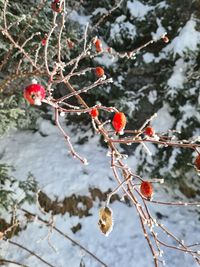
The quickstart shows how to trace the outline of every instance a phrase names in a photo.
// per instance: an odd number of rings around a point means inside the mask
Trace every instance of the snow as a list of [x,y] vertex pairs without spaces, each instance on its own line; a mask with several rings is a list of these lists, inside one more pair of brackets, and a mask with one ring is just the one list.
[[197,112],[196,108],[189,103],[187,102],[184,106],[180,107],[179,106],[179,110],[182,114],[182,120],[178,121],[176,126],[176,130],[181,131],[183,126],[183,128],[187,128],[188,124],[188,121],[192,118],[198,120],[196,121],[200,121],[200,116],[199,112]]
[[170,114],[171,109],[167,103],[165,103],[162,108],[157,111],[157,117],[153,119],[151,124],[156,131],[157,132],[166,132],[171,129],[173,129],[174,121],[175,123],[175,118],[172,116]]
[[70,19],[74,21],[79,23],[80,25],[85,26],[90,22],[90,20],[91,16],[80,15],[77,11],[73,10],[69,15],[69,19]]
[[94,16],[98,14],[99,15],[107,14],[108,11],[104,8],[96,8],[94,12],[92,13]]
[[161,38],[161,36],[165,35],[167,33],[166,29],[162,26],[161,19],[157,18],[156,21],[156,22],[158,26],[157,31],[156,29],[156,33],[152,33],[152,38],[155,40],[157,40]]
[[150,63],[155,60],[155,57],[153,53],[150,53],[148,52],[144,54],[143,57],[144,62],[148,64],[149,63]]
[[127,4],[127,8],[128,8],[131,15],[131,16],[135,17],[140,20],[144,20],[146,15],[147,15],[148,12],[154,9],[154,8],[148,5],[146,5],[140,2],[140,1],[135,0],[133,1],[128,1]]
[[148,99],[151,104],[154,104],[156,102],[157,98],[157,91],[155,90],[153,90],[149,92]]
[[187,68],[187,65],[182,58],[181,58],[177,60],[173,69],[173,72],[170,78],[167,83],[168,86],[172,88],[176,88],[179,89],[183,88],[184,84],[184,83],[186,80],[185,76],[185,72]]
[[[10,164],[16,167],[15,177],[19,179],[25,179],[29,170],[35,177],[39,177],[41,187],[44,192],[50,195],[56,196],[62,199],[66,196],[69,196],[74,193],[81,194],[88,192],[88,182],[91,187],[94,186],[94,180],[96,186],[99,186],[101,190],[105,191],[113,183],[108,181],[108,184],[102,184],[98,173],[95,166],[92,162],[96,156],[98,159],[98,166],[102,171],[101,175],[105,177],[111,176],[111,171],[108,173],[109,163],[107,162],[107,158],[102,157],[102,148],[92,153],[87,150],[87,146],[81,146],[79,150],[78,145],[74,144],[75,151],[78,147],[79,154],[87,158],[90,164],[87,166],[80,164],[78,160],[74,160],[68,150],[68,148],[57,128],[53,126],[50,122],[45,121],[40,124],[40,132],[44,133],[43,131],[44,127],[49,127],[45,129],[45,135],[49,131],[49,136],[41,138],[39,131],[34,135],[30,132],[17,132],[10,134],[9,138],[0,143],[1,151],[4,151],[5,156],[4,160],[10,162]],[[74,176],[74,168],[67,168],[64,166],[74,166],[78,172]],[[80,181],[81,187],[77,188],[77,184],[71,183],[72,180],[77,182]],[[92,143],[98,143],[98,137],[92,139]],[[9,159],[11,154],[18,155],[10,161]],[[62,192],[60,192],[60,188],[63,188]],[[87,168],[87,174],[84,173]],[[88,174],[90,177],[89,182],[88,179]],[[9,146],[12,142],[13,146]],[[44,170],[44,166],[48,167]],[[23,174],[21,172],[23,168]]]
[[[99,145],[99,136],[92,137],[92,133],[88,131],[89,141],[83,145],[77,145],[77,139],[82,136],[80,131],[75,137],[70,127],[65,129],[71,137],[75,149],[83,156],[87,158],[89,162],[88,166],[83,165],[77,160],[71,157],[64,139],[57,128],[48,121],[39,120],[39,131],[35,133],[28,131],[24,132],[16,131],[10,133],[0,139],[0,163],[6,163],[15,166],[13,174],[18,180],[24,180],[30,172],[35,176],[42,191],[46,193],[51,199],[57,199],[61,201],[65,198],[74,194],[90,196],[89,188],[99,188],[103,193],[109,189],[114,189],[117,185],[113,177],[110,165],[110,159],[107,155],[107,150]],[[110,267],[132,266],[137,267],[154,267],[151,254],[143,235],[135,209],[122,202],[117,201],[111,204],[114,216],[114,229],[107,238],[100,231],[97,224],[99,208],[105,204],[95,200],[90,211],[91,216],[80,218],[76,216],[71,216],[67,213],[54,216],[56,226],[83,245],[105,262]],[[96,267],[101,266],[78,248],[54,232],[51,235],[51,242],[56,247],[57,252],[53,251],[49,245],[46,238],[48,231],[47,227],[40,224],[38,220],[28,224],[26,229],[13,239],[39,254],[57,267],[78,267],[82,258],[87,266]],[[168,91],[176,93],[178,89],[184,88],[185,74],[188,66],[184,61],[184,56],[188,49],[196,51],[200,41],[200,33],[196,29],[196,20],[192,17],[179,31],[178,35],[163,48],[158,58],[151,53],[144,53],[143,60],[147,63],[156,62],[172,53],[174,57],[179,56],[175,63],[172,74],[168,81],[167,85],[172,89]],[[180,238],[184,238],[190,244],[196,243],[200,231],[199,216],[195,209],[188,207],[173,207],[149,204],[153,214],[160,212],[164,217],[160,221]],[[1,256],[11,260],[17,260],[33,267],[42,267],[40,262],[34,257],[29,257],[27,253],[3,241],[0,241]],[[166,267],[198,267],[197,263],[189,255],[173,250],[163,248]],[[174,127],[175,119],[170,113],[171,109],[166,102],[157,112],[158,116],[151,123],[157,132],[166,132]],[[116,20],[111,29],[111,38],[120,38],[120,32],[125,32],[134,40],[136,33],[136,27],[129,22],[125,22],[126,17],[122,15]],[[155,185],[154,199],[170,201],[177,197],[185,200],[182,194],[165,183],[164,185]],[[147,14],[156,8],[134,0],[126,3],[132,17],[143,20]],[[154,164],[154,158],[147,154],[141,153],[145,148],[140,144],[135,150],[134,155],[127,158],[127,163],[134,171],[143,157],[149,164]],[[193,117],[200,121],[199,115],[192,104],[188,103],[179,109],[183,114],[183,119],[177,123],[176,131],[186,126],[188,120]],[[71,20],[75,21],[84,26],[90,21],[91,16],[85,16],[73,11],[69,16]],[[116,62],[110,55],[94,58],[98,63],[108,67]],[[151,34],[154,39],[160,37],[166,30],[162,25],[162,21],[157,19],[157,30]],[[132,113],[135,109],[136,101],[126,101],[122,98],[122,104],[127,105]],[[168,163],[168,169],[172,169],[178,150],[173,151]],[[154,105],[158,93],[154,90],[148,94],[149,101]],[[97,8],[92,15],[103,14],[107,12],[105,8]],[[83,226],[75,235],[71,228],[79,223]],[[155,145],[147,144],[149,150],[154,155],[156,151]],[[28,210],[39,213],[35,206],[25,205]],[[161,1],[157,6],[161,8],[167,7],[165,1]],[[169,242],[164,235],[158,231],[162,241]],[[124,76],[120,76],[116,83],[121,84]],[[21,192],[16,187],[16,194],[19,200]],[[84,209],[84,205],[80,202],[77,208]],[[119,195],[123,198],[123,193],[119,190]],[[8,214],[4,213],[5,218],[9,219]],[[7,267],[15,267],[11,263]],[[49,219],[50,215],[43,216]],[[200,132],[195,132],[197,137]],[[161,172],[168,170],[164,168]]]
[[163,171],[163,176],[166,172],[170,172],[170,171],[173,167],[176,162],[176,160],[177,156],[181,153],[180,149],[174,149],[172,152],[171,156],[169,157],[167,166],[165,168],[161,169],[161,174]]
[[188,49],[189,50],[196,51],[200,42],[200,32],[196,30],[196,22],[192,17],[185,25],[182,29],[180,29],[179,35],[172,40],[164,49],[165,52],[172,52],[173,50],[173,54],[175,57],[178,53],[179,56],[184,56],[184,53],[186,53]]
[[95,57],[94,60],[99,64],[104,66],[108,68],[111,66],[114,66],[115,62],[116,64],[117,58],[113,57],[113,56],[106,53],[107,54],[104,54],[100,56]]
[[164,1],[162,1],[155,6],[158,7],[160,9],[165,9],[163,8],[167,9],[169,5]]
[[127,36],[125,37],[133,40],[135,38],[136,34],[136,27],[132,24],[129,22],[114,22],[116,23],[112,24],[111,25],[110,35],[111,39],[117,40],[118,42],[121,41],[122,43],[121,36],[123,34]]
[[[45,137],[38,132],[34,133],[28,131],[26,132],[15,131],[0,139],[0,154],[2,154],[1,162],[7,162],[15,167],[14,176],[19,179],[24,179],[29,172],[33,173],[38,181],[41,188],[53,200],[56,196],[60,201],[65,197],[73,194],[80,195],[89,195],[88,187],[97,187],[105,192],[110,188],[115,189],[116,183],[113,178],[110,167],[110,158],[106,156],[108,150],[101,147],[98,143],[98,136],[91,137],[89,132],[89,142],[83,145],[74,144],[82,133],[80,133],[74,137],[69,126],[67,130],[72,137],[72,141],[77,151],[89,160],[89,165],[85,166],[74,159],[67,153],[67,148],[64,140],[56,127],[49,122],[40,120],[40,132],[44,132],[49,135]],[[142,233],[137,215],[135,209],[121,202],[115,202],[111,204],[114,217],[114,226],[113,230],[107,238],[100,231],[97,224],[98,220],[98,209],[105,203],[100,203],[96,200],[90,212],[92,216],[80,218],[77,216],[70,217],[68,213],[54,216],[55,223],[57,227],[79,242],[105,262],[108,266],[117,267],[122,266],[149,267],[154,266],[150,252]],[[71,243],[54,232],[50,236],[51,243],[57,249],[56,253],[49,245],[47,239],[48,229],[37,220],[32,223],[29,223],[26,229],[17,236],[13,237],[14,240],[34,251],[57,267],[79,267],[81,258],[87,266],[97,267],[101,265],[93,259]],[[150,204],[153,215],[158,211],[162,214],[166,216],[160,221],[164,224],[173,232],[190,243],[194,243],[199,232],[200,228],[198,221],[198,214],[194,212],[192,208],[188,207],[169,207]],[[1,240],[0,246],[1,250],[1,256],[11,260],[13,259],[33,267],[42,266],[40,262],[34,257],[28,257],[28,253],[16,247]],[[164,248],[164,257],[166,261],[166,266],[171,267],[180,267],[184,266],[197,267],[197,265],[189,255]],[[174,192],[170,192],[170,188],[165,184],[155,186],[155,199],[168,200],[172,200]],[[164,108],[158,111],[159,115],[165,116],[165,125],[159,125],[161,129],[156,124],[156,118],[153,122],[157,130],[164,130],[163,127],[170,128],[173,123],[173,119],[169,114],[167,104]],[[127,164],[134,169],[137,167],[137,156],[140,150],[138,147],[136,153],[127,159]],[[71,228],[79,223],[83,227],[75,234],[72,233]],[[26,209],[40,214],[36,207],[26,204]],[[167,241],[163,234],[159,233],[161,239]],[[50,215],[41,215],[47,219],[51,218]],[[80,203],[79,208],[84,208]],[[8,267],[14,267],[10,263]],[[117,192],[122,196],[121,191]]]
[[117,17],[115,21],[118,23],[123,22],[125,19],[126,21],[126,16],[124,15],[120,15],[122,16]]
[[[179,29],[179,34],[166,45],[161,51],[159,55],[160,56],[155,57],[152,53],[145,53],[143,56],[144,61],[147,63],[155,62],[159,62],[160,60],[165,58],[172,54],[174,58],[178,55],[180,57],[177,61],[177,66],[174,67],[174,71],[176,72],[175,76],[173,77],[174,79],[175,85],[173,86],[173,80],[170,81],[170,87],[173,87],[179,86],[179,84],[183,85],[183,77],[184,73],[181,74],[181,71],[178,70],[179,66],[181,69],[181,58],[183,63],[182,69],[184,72],[184,69],[186,65],[187,64],[183,62],[185,55],[190,51],[196,52],[200,43],[200,32],[196,29],[197,25],[196,20],[192,17],[183,27]],[[151,34],[153,39],[157,39],[161,37],[163,33],[167,33],[167,31],[162,25],[162,20],[157,18],[156,20],[158,27],[155,33],[153,31]]]

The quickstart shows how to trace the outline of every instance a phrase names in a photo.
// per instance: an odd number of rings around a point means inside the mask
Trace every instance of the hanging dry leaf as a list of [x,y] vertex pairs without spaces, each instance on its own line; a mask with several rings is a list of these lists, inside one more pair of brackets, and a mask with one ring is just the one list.
[[107,236],[108,236],[108,234],[112,231],[113,225],[112,210],[110,208],[106,207],[99,209],[99,220],[98,224],[100,228],[101,232]]

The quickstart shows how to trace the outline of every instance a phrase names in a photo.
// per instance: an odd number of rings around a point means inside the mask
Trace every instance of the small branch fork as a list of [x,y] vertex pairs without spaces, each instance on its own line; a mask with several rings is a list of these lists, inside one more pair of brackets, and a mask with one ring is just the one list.
[[[60,229],[55,226],[53,221],[51,221],[51,223],[47,220],[46,220],[39,216],[24,209],[20,209],[24,214],[27,218],[28,221],[33,221],[37,220],[39,222],[50,228],[51,235],[53,231],[57,232],[60,235],[71,242],[73,244],[78,247],[96,261],[100,263],[101,266],[107,267],[107,265],[102,261],[93,253],[87,249],[79,243],[60,230]],[[1,233],[0,240],[8,243],[14,246],[16,246],[23,250],[27,252],[31,255],[36,258],[41,262],[48,266],[53,267],[59,267],[54,265],[53,265],[40,256],[38,254],[19,243],[10,239],[7,239],[6,234],[10,231],[11,231],[10,227],[3,233]],[[30,267],[26,265],[16,261],[12,261],[4,259],[0,259],[0,263],[12,263],[16,265],[24,266],[25,267]],[[55,251],[54,245],[50,244],[51,248],[53,245],[53,250]],[[47,237],[48,238],[49,238],[49,233]],[[48,239],[48,244],[50,242]],[[20,224],[19,222],[18,225]]]
[[[126,57],[130,58],[147,46],[159,40],[151,40],[137,49],[123,53],[119,53],[112,50],[104,49],[101,53],[93,52],[93,41],[87,42],[88,32],[88,24],[85,30],[84,36],[79,45],[82,45],[82,52],[67,63],[62,61],[62,51],[66,16],[65,1],[61,0],[64,10],[61,14],[54,13],[52,25],[47,35],[43,58],[44,66],[39,66],[33,56],[25,51],[27,42],[32,40],[33,36],[31,36],[20,46],[19,39],[16,42],[10,34],[6,14],[8,0],[5,0],[3,13],[4,21],[4,26],[0,29],[12,46],[18,49],[23,56],[23,58],[18,65],[16,74],[13,74],[14,79],[25,77],[44,76],[48,79],[47,91],[48,95],[44,102],[53,108],[55,113],[55,122],[66,142],[72,156],[87,165],[87,160],[76,152],[65,130],[62,126],[60,120],[60,115],[71,113],[78,115],[88,113],[94,108],[108,112],[119,112],[115,107],[106,107],[100,104],[89,107],[85,100],[80,95],[86,94],[91,90],[97,89],[98,87],[112,82],[112,79],[108,79],[105,75],[83,88],[79,86],[76,90],[69,79],[94,71],[94,68],[89,67],[79,71],[79,63],[85,58],[91,59],[104,53],[108,53],[117,57]],[[91,118],[92,124],[96,133],[102,136],[107,144],[109,151],[111,168],[117,184],[116,188],[107,197],[106,205],[108,208],[112,196],[120,190],[129,198],[136,210],[138,215],[143,233],[151,252],[155,267],[164,264],[162,247],[166,247],[187,253],[192,256],[197,263],[200,264],[200,252],[195,248],[199,246],[199,243],[187,245],[156,220],[151,214],[148,205],[149,203],[154,204],[174,206],[200,206],[200,202],[187,203],[189,202],[170,202],[148,199],[141,195],[139,188],[144,179],[136,174],[125,163],[126,156],[121,153],[118,148],[119,143],[128,145],[135,143],[143,145],[144,148],[148,150],[145,144],[150,143],[166,147],[176,147],[184,149],[190,149],[199,154],[200,148],[198,141],[190,140],[175,140],[170,136],[157,133],[151,138],[144,135],[145,127],[157,116],[154,113],[139,129],[133,130],[125,130],[123,137],[117,137],[114,131],[110,130],[107,126],[109,122],[101,120],[97,117]],[[56,30],[58,37],[57,56],[52,68],[48,54],[49,42]],[[52,229],[78,246],[104,266],[107,266],[92,253],[62,232],[51,222],[51,229]],[[53,95],[56,85],[61,83],[64,84],[69,92],[61,98],[55,99]],[[42,259],[38,255],[19,244],[15,244],[14,241],[8,240],[12,245],[16,245],[27,251],[49,266],[54,266]],[[20,71],[24,60],[29,61],[32,71],[25,73]],[[48,226],[49,222],[34,214],[24,209],[23,212],[38,220]],[[119,1],[110,12],[102,17],[97,23],[97,26],[123,2]],[[168,236],[171,243],[162,241],[157,234],[158,230],[164,233],[167,238]],[[72,97],[77,99],[77,104],[73,105],[68,102]],[[13,79],[6,80],[0,87],[3,90],[7,84]],[[163,179],[153,179],[151,183],[163,183]],[[65,67],[71,67],[71,70],[66,74]],[[61,17],[61,24],[56,22]],[[4,263],[10,260],[1,259]],[[19,265],[18,261],[12,263]],[[42,55],[37,54],[37,58]],[[161,37],[165,36],[165,32]]]
[[20,263],[16,261],[13,261],[4,259],[0,259],[0,265],[5,263],[5,264],[9,263],[13,264],[17,266],[26,267],[30,267],[30,266]]
[[53,224],[49,224],[49,221],[44,219],[41,217],[24,209],[21,209],[24,213],[25,214],[30,216],[32,220],[36,219],[38,221],[42,223],[48,227],[51,227],[52,229],[53,230],[63,237],[71,242],[82,250],[87,254],[89,255],[103,266],[107,267],[107,265],[102,261],[94,254],[87,249],[79,243],[70,237],[58,228]]

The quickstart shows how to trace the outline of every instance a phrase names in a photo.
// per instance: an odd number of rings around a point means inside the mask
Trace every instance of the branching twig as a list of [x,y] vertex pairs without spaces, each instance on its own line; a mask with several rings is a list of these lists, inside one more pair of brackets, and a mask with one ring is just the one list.
[[[69,240],[75,245],[84,251],[88,254],[103,266],[107,267],[107,265],[98,258],[91,252],[83,246],[73,239],[56,227],[57,226],[52,225],[52,229],[54,230],[58,233],[65,238]],[[46,220],[45,220],[39,216],[28,211],[24,209],[21,210],[24,212],[24,213],[29,215],[33,217],[34,218],[36,218],[47,226],[49,226],[49,222]]]
[[22,249],[26,251],[30,254],[37,258],[38,259],[42,262],[51,267],[56,267],[45,260],[37,254],[24,246],[14,241],[8,239],[8,240],[5,241],[7,242]]
[[[87,93],[98,86],[107,84],[112,82],[112,79],[107,79],[105,75],[90,83],[86,86],[79,86],[77,90],[73,86],[70,81],[71,77],[77,77],[85,74],[95,69],[91,67],[79,70],[81,60],[85,58],[91,59],[104,53],[109,53],[113,56],[122,58],[125,57],[129,58],[133,56],[142,49],[158,40],[151,40],[137,48],[127,52],[119,53],[112,50],[107,51],[103,50],[92,53],[92,41],[88,43],[88,24],[82,40],[84,40],[82,51],[79,55],[73,58],[68,62],[62,62],[62,37],[64,36],[66,13],[65,1],[61,0],[64,9],[61,15],[61,24],[57,23],[60,15],[54,12],[52,25],[47,36],[44,51],[44,68],[37,65],[38,50],[36,51],[34,61],[32,53],[25,52],[24,47],[35,35],[31,35],[21,46],[18,40],[15,41],[9,31],[6,14],[8,0],[6,0],[4,6],[4,28],[1,28],[2,33],[6,36],[9,42],[29,61],[31,68],[36,69],[32,72],[22,73],[19,72],[22,60],[18,63],[17,72],[13,78],[19,78],[33,76],[40,76],[45,75],[48,79],[48,84],[47,88],[48,96],[43,101],[54,109],[55,113],[55,122],[67,143],[71,155],[85,164],[87,163],[86,159],[82,157],[75,151],[68,135],[61,125],[59,118],[59,113],[73,113],[75,114],[90,113],[93,108],[104,110],[106,112],[119,112],[115,107],[106,107],[102,105],[95,105],[91,108],[81,96],[82,93]],[[131,130],[124,130],[124,137],[119,137],[107,127],[110,121],[103,121],[97,116],[92,118],[92,124],[96,132],[101,135],[107,144],[111,158],[110,163],[117,185],[113,191],[108,195],[106,205],[109,206],[110,199],[120,188],[128,198],[136,209],[144,236],[151,251],[154,262],[154,266],[158,267],[158,264],[163,262],[160,258],[162,255],[161,246],[189,253],[199,264],[199,253],[191,248],[198,245],[198,243],[188,246],[181,241],[166,228],[154,219],[150,212],[149,203],[173,206],[199,206],[200,202],[187,203],[189,202],[169,202],[150,199],[142,195],[138,188],[145,180],[139,176],[124,163],[125,157],[120,151],[118,147],[119,144],[129,145],[134,143],[143,145],[148,150],[145,144],[150,143],[166,147],[175,147],[194,150],[199,154],[200,145],[198,141],[190,140],[176,140],[163,134],[156,133],[151,137],[144,135],[146,127],[157,114],[153,114],[139,129]],[[92,253],[61,231],[54,225],[53,220],[49,222],[34,214],[26,210],[22,211],[30,215],[46,225],[55,231],[65,238],[69,240],[83,250],[101,264],[107,266],[103,262]],[[56,55],[53,63],[48,53],[49,42],[58,28],[58,33]],[[57,84],[64,84],[67,88],[69,92],[65,95],[59,98],[55,99],[53,93]],[[154,228],[159,229],[177,245],[169,244],[161,240],[156,233]],[[39,259],[48,265],[52,266],[35,253],[9,239],[8,242],[25,250]],[[94,27],[98,25],[117,8],[121,5],[122,0],[106,14],[102,16]],[[76,106],[67,102],[73,97],[79,101]],[[9,83],[12,78],[0,85],[3,89],[9,80]],[[161,183],[162,179],[155,179],[151,182]],[[71,67],[70,71],[66,73],[66,67]]]

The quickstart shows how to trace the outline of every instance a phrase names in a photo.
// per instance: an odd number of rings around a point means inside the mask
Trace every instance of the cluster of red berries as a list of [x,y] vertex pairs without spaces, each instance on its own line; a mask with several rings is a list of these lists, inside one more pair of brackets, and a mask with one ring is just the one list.
[[[127,121],[126,122],[126,117],[124,113],[122,112],[116,112],[113,118],[112,123],[113,126],[116,133],[123,133],[124,128],[125,129]],[[155,131],[151,126],[147,126],[144,132],[144,133],[149,136],[151,137],[155,135]],[[91,116],[93,117],[97,117],[99,114],[97,109],[95,107],[90,113]],[[102,71],[101,76],[104,72],[103,69],[101,67],[97,67],[103,70]]]
[[[112,124],[114,128],[117,133],[121,133],[124,129],[126,125],[126,118],[124,114],[125,113],[120,112],[116,112],[113,118],[112,123]],[[99,116],[99,112],[98,112],[97,108],[93,108],[90,112],[91,117],[94,118],[98,117]]]
[[[46,92],[44,87],[42,85],[38,84],[32,84],[28,86],[27,86],[24,91],[24,98],[32,105],[41,105],[42,100],[44,100],[46,96]],[[114,129],[118,134],[122,134],[126,126],[126,117],[124,113],[122,112],[116,112],[113,118],[112,123]],[[155,135],[155,130],[150,126],[149,126],[145,128],[144,132],[147,136],[151,137]],[[151,184],[146,184],[149,182],[145,182],[143,186],[142,182],[141,188],[141,193],[145,196],[146,195],[147,197],[147,194],[142,193],[146,190],[142,188],[148,188],[149,192],[153,192]],[[93,108],[90,112],[90,114],[92,118],[96,118],[99,116],[99,112],[97,108]],[[97,67],[95,70],[96,75],[100,78],[103,74],[104,76],[104,71],[102,67]],[[196,158],[194,163],[197,170],[200,170],[200,153]]]
[[[54,0],[51,5],[51,7],[53,11],[58,13],[62,12],[63,9],[61,4],[60,0]],[[103,47],[102,43],[100,39],[94,39],[96,40],[92,43],[95,45],[96,52],[100,53],[101,52],[103,51]],[[74,42],[73,42],[69,39],[67,39],[67,44],[70,49],[72,49],[74,46]],[[166,43],[170,42],[169,41],[169,39],[165,34],[162,38],[162,40]],[[43,38],[42,41],[42,42],[43,47],[46,43],[46,38]],[[108,47],[107,50],[108,53],[112,53],[112,48],[110,47]],[[127,52],[127,55],[130,56],[132,55],[132,52]]]
[[[122,133],[126,125],[126,118],[124,114],[125,113],[120,112],[116,112],[113,118],[112,123],[113,126],[117,134],[118,133]],[[97,108],[93,108],[90,112],[91,117],[93,118],[97,118],[99,115],[99,110],[98,112]]]
[[[93,43],[95,46],[97,54],[98,53],[102,52],[103,50],[103,48],[102,43],[100,39],[95,39]],[[168,43],[169,41],[169,39],[167,35],[163,35],[162,38],[162,39],[164,43]],[[112,48],[110,47],[108,47],[107,50],[108,53],[112,53]],[[127,54],[130,58],[132,54],[132,52],[127,52]]]

